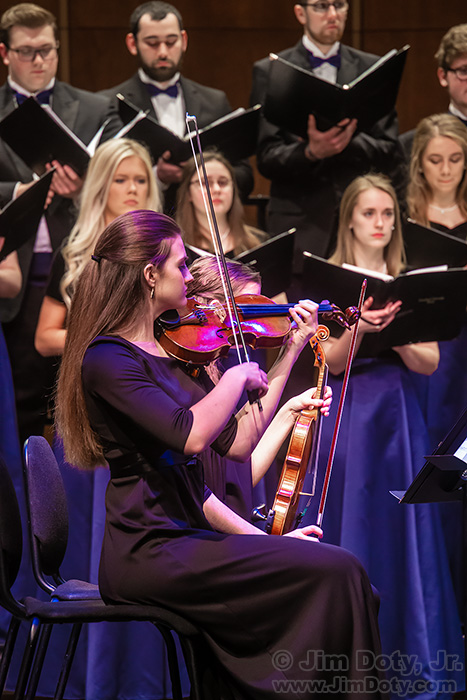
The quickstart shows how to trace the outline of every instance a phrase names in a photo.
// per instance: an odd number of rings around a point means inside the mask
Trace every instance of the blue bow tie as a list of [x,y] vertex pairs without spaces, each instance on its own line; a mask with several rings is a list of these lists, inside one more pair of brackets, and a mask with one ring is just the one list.
[[317,68],[325,63],[328,63],[333,66],[339,69],[341,65],[341,58],[340,54],[336,54],[328,58],[321,58],[314,55],[311,51],[307,50],[309,61],[312,69]]
[[[48,105],[50,101],[50,98],[53,93],[53,88],[46,90],[42,91],[34,95],[34,98],[42,105]],[[24,103],[30,97],[24,94],[17,91],[13,90],[18,106]]]
[[162,89],[150,83],[146,83],[146,87],[151,97],[163,94],[167,95],[172,98],[176,98],[178,94],[178,84],[171,85],[166,89]]

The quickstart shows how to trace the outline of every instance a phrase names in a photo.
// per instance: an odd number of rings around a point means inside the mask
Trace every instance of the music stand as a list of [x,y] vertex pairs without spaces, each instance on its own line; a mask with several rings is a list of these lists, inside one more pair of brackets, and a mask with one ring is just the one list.
[[[390,491],[402,503],[422,503],[456,501],[462,501],[463,522],[462,553],[462,560],[464,573],[463,577],[465,586],[466,577],[465,573],[467,564],[467,408],[462,415],[432,456],[426,456],[427,461],[406,491]],[[464,595],[464,673],[467,689],[467,595]]]

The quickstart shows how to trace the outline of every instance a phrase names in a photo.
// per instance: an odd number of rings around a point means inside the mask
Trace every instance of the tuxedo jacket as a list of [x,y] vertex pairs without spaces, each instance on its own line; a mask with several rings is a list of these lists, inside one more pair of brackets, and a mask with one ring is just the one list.
[[[214,121],[230,113],[232,109],[225,93],[220,90],[205,86],[181,76],[180,85],[183,95],[187,112],[196,116],[199,128],[204,128]],[[149,109],[149,114],[158,122],[158,118],[154,110],[151,98],[145,85],[136,73],[128,80],[110,89],[103,90],[99,93],[111,99],[112,109],[117,109],[118,101],[116,95],[120,93],[139,108],[145,111]],[[253,175],[248,160],[240,160],[233,163],[235,170],[239,190],[244,200],[253,188]],[[166,193],[166,200],[173,201],[174,191]],[[171,187],[168,191],[176,189]],[[173,213],[171,210],[166,213]]]
[[[271,181],[269,213],[270,233],[278,233],[293,226],[297,227],[296,240],[299,257],[304,249],[325,257],[329,252],[336,226],[337,212],[341,197],[348,184],[356,177],[370,171],[387,173],[392,179],[401,167],[403,159],[398,142],[398,129],[396,113],[394,111],[374,125],[369,132],[357,131],[346,149],[338,155],[314,162],[307,159],[304,153],[306,143],[298,137],[273,125],[263,117],[261,121],[257,155],[258,170]],[[338,84],[349,83],[375,62],[378,57],[341,44],[341,65],[337,75]],[[270,59],[263,59],[254,64],[251,104],[264,103],[267,89]],[[307,52],[301,40],[293,48],[282,51],[279,55],[296,66],[311,70]]]
[[[56,80],[53,96],[53,110],[60,118],[85,144],[89,142],[104,122],[111,119],[106,128],[106,136],[116,132],[121,124],[115,112],[111,110],[109,100],[105,97],[72,87],[65,83]],[[29,167],[24,163],[4,141],[0,139],[0,206],[4,206],[12,197],[16,182],[28,183],[33,179],[33,174]],[[53,251],[57,250],[70,231],[76,214],[71,199],[65,198],[55,195],[50,205],[45,212]],[[18,313],[23,297],[33,253],[34,236],[17,251],[23,278],[22,291],[14,299],[0,300],[0,321],[9,321]],[[16,108],[15,99],[9,86],[6,82],[0,89],[0,121]]]

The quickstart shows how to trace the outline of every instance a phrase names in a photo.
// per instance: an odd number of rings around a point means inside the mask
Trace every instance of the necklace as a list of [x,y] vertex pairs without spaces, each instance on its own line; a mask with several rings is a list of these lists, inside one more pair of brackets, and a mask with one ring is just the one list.
[[430,207],[438,211],[443,215],[448,212],[453,211],[458,207],[458,206],[459,205],[455,204],[453,206],[442,208],[437,206],[433,204],[429,204]]

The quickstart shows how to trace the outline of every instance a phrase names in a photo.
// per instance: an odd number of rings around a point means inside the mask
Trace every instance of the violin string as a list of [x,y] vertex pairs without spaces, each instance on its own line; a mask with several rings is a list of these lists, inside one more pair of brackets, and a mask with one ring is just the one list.
[[[223,255],[222,244],[217,226],[214,210],[210,194],[207,176],[199,138],[199,134],[196,117],[186,113],[186,124],[194,160],[196,171],[202,194],[203,202],[207,216],[209,229],[213,244],[223,290],[226,301],[226,305],[233,334],[233,338],[238,358],[239,363],[242,363],[241,353],[238,338],[240,336],[242,343],[246,362],[250,361],[246,344],[243,339],[242,333],[238,317],[236,324],[232,307],[233,301],[233,291],[231,287],[227,269]],[[204,187],[199,164],[196,156],[193,135],[197,140],[199,153],[206,187]],[[191,131],[190,124],[194,124],[195,130]],[[236,327],[238,327],[239,333],[234,332]],[[232,305],[227,301],[232,298]],[[228,292],[228,286],[230,286],[230,296]]]

